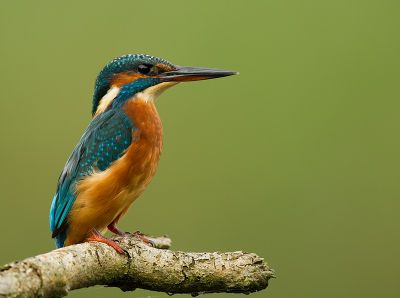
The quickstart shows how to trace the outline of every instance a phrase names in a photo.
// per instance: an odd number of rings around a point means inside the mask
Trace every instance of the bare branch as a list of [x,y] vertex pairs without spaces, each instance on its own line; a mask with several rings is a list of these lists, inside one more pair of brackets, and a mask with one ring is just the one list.
[[238,251],[230,253],[192,253],[176,252],[159,248],[169,248],[171,241],[167,236],[157,238],[147,237],[156,243],[157,248],[152,247],[139,240],[137,236],[116,236],[112,238],[120,241],[121,245],[128,250],[130,256],[120,254],[106,244],[95,242],[85,243],[55,250],[45,254],[8,264],[0,268],[0,297],[60,297],[65,296],[72,290],[98,285],[117,287],[124,291],[131,291],[139,288],[170,293],[189,293],[193,296],[204,293],[219,292],[250,293],[267,288],[269,279],[274,277],[274,272],[255,254]]

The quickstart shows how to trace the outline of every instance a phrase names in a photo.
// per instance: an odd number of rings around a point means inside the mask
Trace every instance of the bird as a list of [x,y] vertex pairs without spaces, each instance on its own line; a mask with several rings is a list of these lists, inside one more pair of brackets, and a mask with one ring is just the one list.
[[[109,230],[116,235],[126,235],[116,227],[127,213],[131,205],[147,187],[154,175],[161,155],[163,139],[163,130],[161,121],[155,106],[157,98],[167,89],[182,82],[211,79],[239,74],[234,71],[220,69],[178,66],[158,57],[140,54],[128,54],[114,59],[102,69],[96,79],[92,104],[92,120],[70,156],[60,175],[50,211],[50,229],[57,248],[90,241],[104,242],[123,254],[126,250],[116,242],[103,236]],[[139,235],[144,242],[149,243],[147,239]]]

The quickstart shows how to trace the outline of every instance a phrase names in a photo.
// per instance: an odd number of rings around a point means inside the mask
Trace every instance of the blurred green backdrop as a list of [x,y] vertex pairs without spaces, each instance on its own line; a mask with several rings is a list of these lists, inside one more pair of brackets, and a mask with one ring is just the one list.
[[[161,57],[179,65],[221,68],[239,71],[240,75],[223,79],[181,84],[162,95],[157,104],[164,128],[164,148],[157,174],[148,188],[136,202],[120,225],[122,230],[138,230],[155,235],[169,234],[173,241],[172,249],[187,251],[228,251],[243,250],[258,253],[278,275],[267,290],[251,295],[258,297],[400,297],[398,269],[400,265],[399,173],[400,71],[400,1],[391,1],[202,1],[1,1],[0,135],[1,139],[0,198],[1,253],[0,265],[55,249],[49,232],[48,214],[60,172],[91,119],[91,99],[95,77],[112,58],[129,53],[143,53]],[[163,297],[167,294],[138,290],[131,293],[98,287],[70,293],[75,297]],[[230,297],[234,295],[214,294],[208,297]]]

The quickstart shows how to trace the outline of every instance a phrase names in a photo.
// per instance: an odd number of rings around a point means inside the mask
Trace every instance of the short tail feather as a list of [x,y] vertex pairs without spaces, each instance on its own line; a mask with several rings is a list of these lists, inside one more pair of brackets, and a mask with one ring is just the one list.
[[[54,218],[55,205],[57,198],[57,193],[56,193],[53,199],[50,212],[50,228],[51,232],[53,232],[55,228],[55,216]],[[65,247],[64,246],[64,244],[66,240],[66,231],[64,230],[54,238],[55,243],[57,248]]]
[[65,243],[67,237],[66,236],[66,232],[65,230],[63,231],[58,235],[54,238],[57,249],[58,248],[64,247],[64,243]]

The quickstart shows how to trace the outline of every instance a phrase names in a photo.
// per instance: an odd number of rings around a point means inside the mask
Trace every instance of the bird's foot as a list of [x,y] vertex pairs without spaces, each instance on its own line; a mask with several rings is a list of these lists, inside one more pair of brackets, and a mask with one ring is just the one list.
[[86,238],[86,241],[89,242],[93,241],[105,243],[109,245],[119,252],[120,253],[124,253],[128,255],[129,258],[130,256],[129,252],[118,244],[113,240],[106,238],[99,233],[96,229],[94,229],[91,231],[94,237],[88,238]]
[[150,240],[143,236],[142,235],[140,231],[132,232],[134,233],[126,232],[125,233],[118,229],[114,223],[110,223],[112,224],[108,225],[108,229],[114,234],[123,236],[128,234],[129,235],[135,235],[139,237],[139,239],[148,244],[153,245],[151,246],[156,247],[156,243],[155,245],[154,241]]
[[141,240],[147,244],[149,244],[154,247],[156,247],[156,246],[155,242],[151,240],[146,238],[147,237],[142,236],[140,231],[137,231],[130,234],[138,236],[140,240]]

